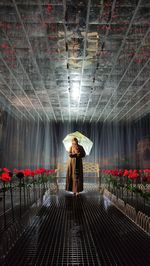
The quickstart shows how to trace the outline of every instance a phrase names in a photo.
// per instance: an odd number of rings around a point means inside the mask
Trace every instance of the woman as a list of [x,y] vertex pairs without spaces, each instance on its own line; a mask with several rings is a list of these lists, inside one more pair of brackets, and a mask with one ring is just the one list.
[[74,195],[79,195],[79,192],[83,191],[83,169],[82,158],[86,156],[84,149],[81,145],[78,144],[78,142],[77,138],[73,138],[72,141],[72,146],[70,147],[69,154],[69,160],[67,168],[66,185],[66,190],[69,191],[73,191],[74,193]]

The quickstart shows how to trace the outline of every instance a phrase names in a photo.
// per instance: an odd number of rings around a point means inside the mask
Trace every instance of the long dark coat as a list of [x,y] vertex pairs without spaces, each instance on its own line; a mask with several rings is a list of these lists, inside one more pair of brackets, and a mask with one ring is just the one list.
[[69,158],[67,167],[66,184],[66,190],[69,191],[73,191],[74,193],[83,191],[83,167],[82,158],[86,156],[84,149],[81,145],[78,145],[79,154],[72,154],[72,146],[70,149],[69,154]]

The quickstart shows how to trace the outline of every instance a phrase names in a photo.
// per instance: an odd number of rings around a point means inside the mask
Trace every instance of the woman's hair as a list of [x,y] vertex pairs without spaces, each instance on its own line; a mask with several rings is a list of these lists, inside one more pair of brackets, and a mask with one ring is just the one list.
[[78,145],[78,140],[75,136],[73,139],[72,137],[72,141],[75,141]]

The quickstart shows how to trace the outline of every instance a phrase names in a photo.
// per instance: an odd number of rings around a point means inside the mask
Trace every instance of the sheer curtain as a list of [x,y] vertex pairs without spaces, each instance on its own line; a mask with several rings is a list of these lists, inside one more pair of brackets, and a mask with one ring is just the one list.
[[66,162],[68,155],[63,145],[62,141],[67,134],[75,131],[79,131],[84,134],[93,141],[93,146],[90,155],[85,157],[84,161],[91,161],[98,162],[101,168],[107,168],[124,167],[131,168],[138,166],[137,153],[137,144],[140,138],[144,137],[145,134],[149,134],[150,127],[147,124],[148,119],[141,122],[133,123],[77,123],[79,124],[64,122],[66,123],[44,122],[39,121],[33,122],[26,121],[24,120],[20,121],[11,117],[10,115],[7,115],[3,124],[2,130],[1,153],[1,167],[16,168],[21,168],[30,167],[31,169],[39,167],[52,168],[56,167],[58,162]]

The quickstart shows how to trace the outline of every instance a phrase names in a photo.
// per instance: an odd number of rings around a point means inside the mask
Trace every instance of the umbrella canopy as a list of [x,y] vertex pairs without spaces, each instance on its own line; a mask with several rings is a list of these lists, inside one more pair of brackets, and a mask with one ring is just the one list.
[[71,133],[66,136],[63,141],[63,143],[65,147],[65,148],[68,152],[71,146],[71,141],[73,137],[77,138],[80,145],[83,146],[84,149],[86,153],[86,155],[89,155],[92,147],[93,146],[93,142],[88,138],[79,132],[77,131],[72,133]]

